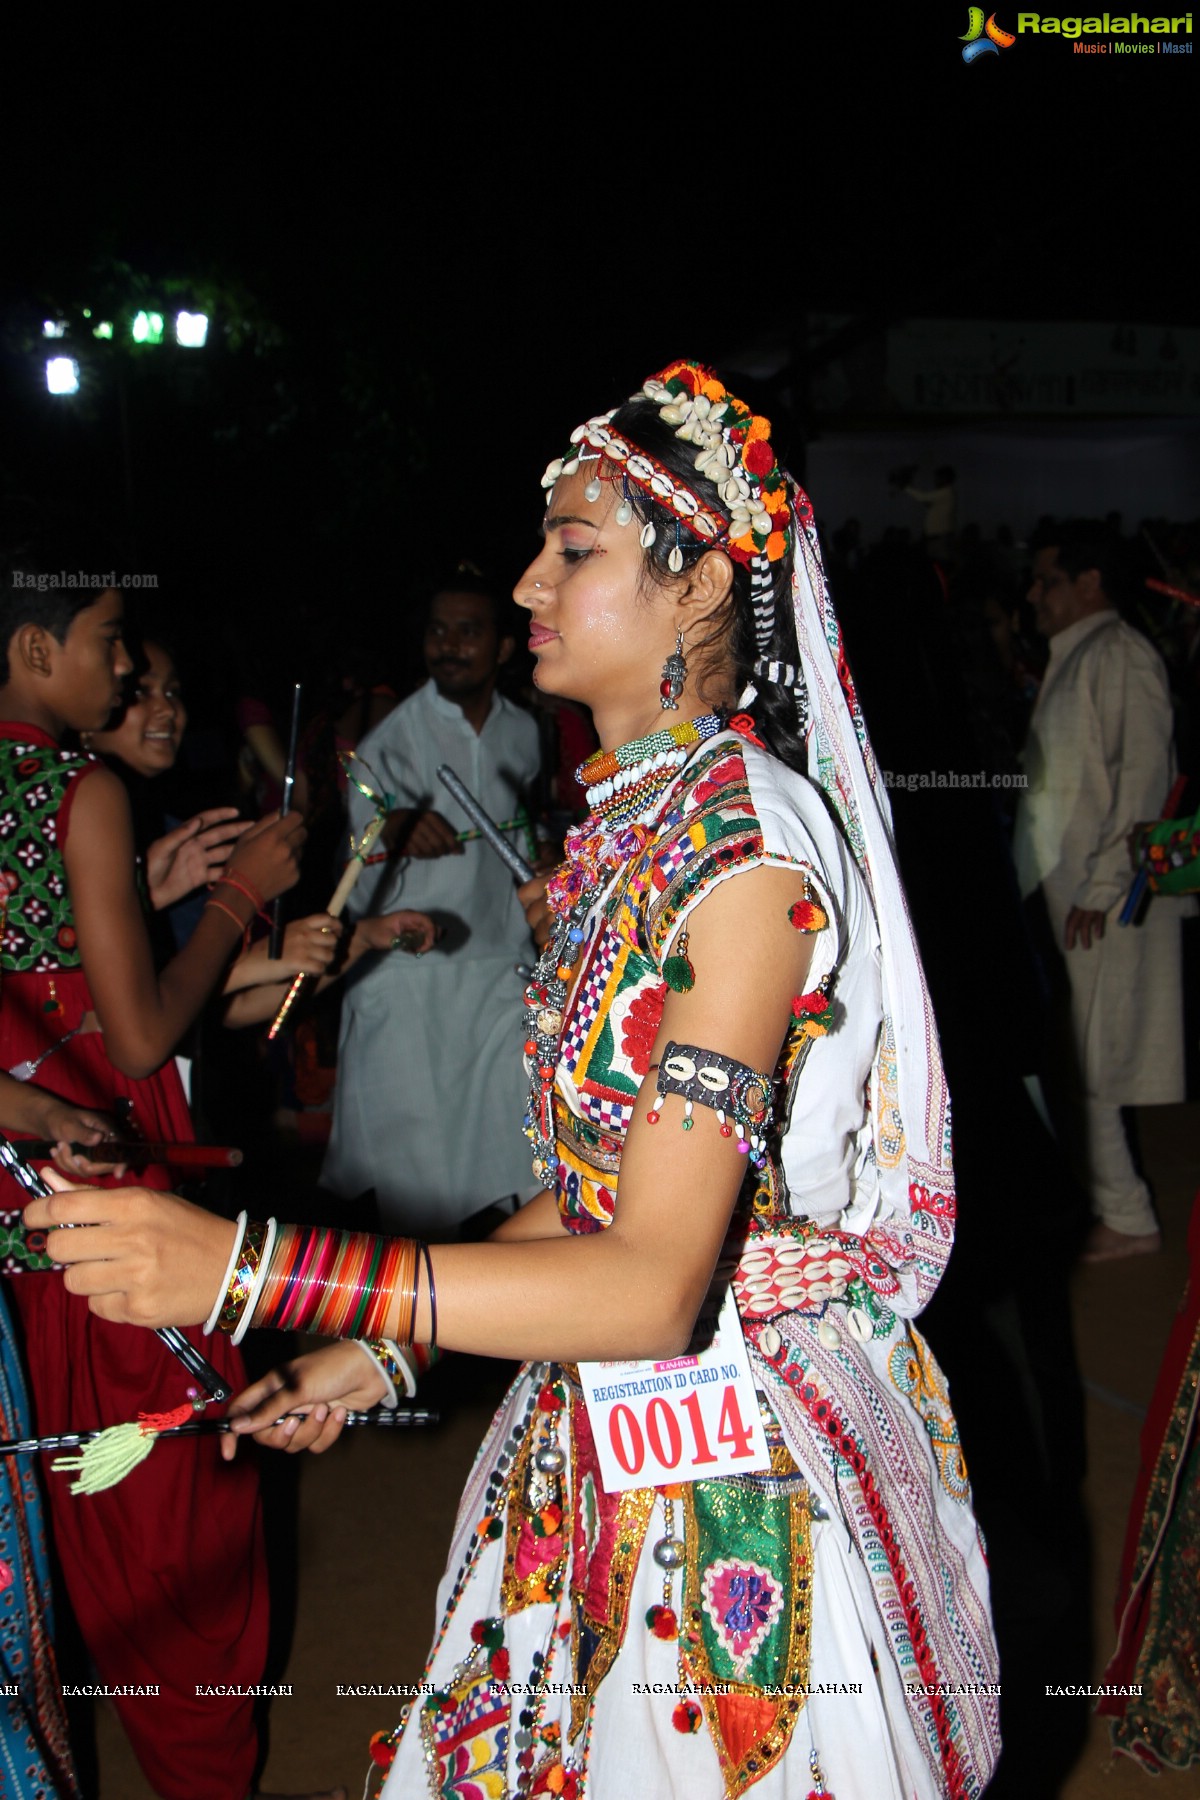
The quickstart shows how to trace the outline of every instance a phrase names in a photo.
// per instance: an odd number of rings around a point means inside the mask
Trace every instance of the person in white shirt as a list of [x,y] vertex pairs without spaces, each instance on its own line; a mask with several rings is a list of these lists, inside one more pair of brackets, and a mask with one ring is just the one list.
[[[507,1197],[532,1192],[528,1147],[519,1125],[527,1083],[522,1058],[522,981],[514,965],[532,960],[530,935],[512,876],[490,847],[476,837],[460,838],[471,824],[436,777],[439,765],[448,764],[498,823],[514,819],[538,770],[537,726],[532,718],[496,692],[497,672],[512,654],[514,639],[503,630],[497,600],[473,574],[457,574],[433,599],[423,639],[429,681],[361,740],[353,775],[388,792],[392,808],[379,847],[387,853],[366,866],[346,909],[353,917],[390,913],[400,904],[433,915],[442,929],[438,944],[426,955],[382,956],[348,979],[341,1023],[332,1131],[321,1184],[349,1200],[372,1189],[384,1228],[451,1237],[467,1216]],[[357,840],[373,815],[374,805],[350,783],[350,830]],[[529,856],[525,839],[512,839]]]
[[1120,1108],[1176,1102],[1184,1097],[1180,902],[1155,897],[1141,925],[1122,927],[1117,921],[1133,878],[1126,840],[1136,822],[1159,813],[1174,772],[1171,705],[1166,670],[1155,648],[1116,613],[1103,540],[1083,526],[1063,525],[1036,552],[1029,596],[1038,629],[1050,642],[1049,662],[1032,716],[1023,758],[1029,785],[1018,806],[1014,849],[1023,897],[1040,890],[1067,975],[1066,1057],[1057,1059],[1060,1124],[1097,1216],[1083,1255],[1093,1261],[1157,1250],[1162,1244],[1147,1188],[1134,1166]]

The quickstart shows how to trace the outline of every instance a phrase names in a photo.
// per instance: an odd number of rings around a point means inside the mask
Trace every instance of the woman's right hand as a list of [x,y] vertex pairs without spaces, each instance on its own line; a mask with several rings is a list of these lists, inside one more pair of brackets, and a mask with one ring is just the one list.
[[256,889],[267,903],[291,888],[298,879],[300,855],[306,838],[306,828],[302,814],[293,810],[285,815],[271,814],[254,826],[241,838],[227,865],[231,872],[235,871]]
[[221,1439],[221,1454],[229,1461],[236,1453],[238,1436],[253,1435],[261,1445],[293,1453],[309,1449],[318,1454],[328,1449],[341,1434],[348,1409],[364,1409],[377,1404],[387,1394],[386,1382],[353,1342],[339,1342],[302,1356],[274,1370],[232,1400],[228,1414],[234,1430]]

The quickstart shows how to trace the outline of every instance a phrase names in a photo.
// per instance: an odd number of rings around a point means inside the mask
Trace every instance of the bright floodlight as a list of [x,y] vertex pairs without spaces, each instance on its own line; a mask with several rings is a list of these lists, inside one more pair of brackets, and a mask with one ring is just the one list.
[[135,315],[132,325],[132,336],[137,343],[160,344],[163,338],[164,324],[163,317],[160,313],[141,311]]
[[111,339],[113,335],[113,327],[111,322],[107,321],[100,321],[93,329],[93,337],[99,339]]
[[67,395],[76,393],[79,388],[79,365],[75,359],[67,357],[54,357],[46,361],[46,379],[48,391],[55,395]]
[[200,313],[190,313],[182,311],[176,317],[175,325],[177,342],[183,347],[204,347],[206,340],[209,322],[207,315]]
[[48,319],[43,322],[43,337],[47,339],[60,339],[65,336],[66,326],[65,321]]

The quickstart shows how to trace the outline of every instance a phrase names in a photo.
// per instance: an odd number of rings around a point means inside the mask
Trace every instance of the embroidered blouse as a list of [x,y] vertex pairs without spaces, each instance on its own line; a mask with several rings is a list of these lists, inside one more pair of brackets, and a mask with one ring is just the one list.
[[692,911],[719,883],[764,864],[793,868],[804,877],[830,922],[817,936],[808,987],[829,983],[836,1026],[828,1035],[813,1039],[798,1018],[789,1029],[775,1072],[775,1131],[764,1170],[749,1169],[741,1201],[763,1216],[789,1212],[827,1220],[862,1199],[866,1169],[858,1142],[866,1121],[865,1094],[879,1018],[878,954],[871,911],[856,870],[814,786],[734,734],[724,733],[699,750],[667,791],[643,849],[616,873],[585,921],[585,957],[563,1024],[554,1100],[558,1163],[556,1188],[560,1214],[567,1229],[581,1234],[602,1229],[613,1219],[622,1146],[650,1060],[668,989],[662,966]]

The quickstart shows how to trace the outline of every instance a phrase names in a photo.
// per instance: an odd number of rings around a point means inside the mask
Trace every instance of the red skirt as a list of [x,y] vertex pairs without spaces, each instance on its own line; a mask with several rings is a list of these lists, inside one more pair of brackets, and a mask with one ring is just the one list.
[[[257,1754],[252,1695],[196,1693],[197,1688],[247,1688],[261,1682],[267,1646],[268,1602],[257,1474],[250,1458],[222,1461],[215,1438],[163,1443],[118,1487],[93,1496],[71,1496],[68,1477],[44,1471],[55,1544],[73,1609],[102,1683],[157,1689],[159,1694],[113,1697],[147,1779],[163,1800],[246,1800]],[[50,1271],[15,1275],[9,1287],[23,1331],[31,1404],[39,1435],[98,1427],[134,1420],[139,1411],[164,1411],[183,1402],[192,1379],[152,1332],[99,1321]],[[123,1096],[133,1104],[132,1125],[147,1139],[189,1141],[195,1136],[174,1061],[143,1081],[124,1077],[107,1059],[101,1032],[75,1036],[44,1063],[34,1080],[66,1101],[107,1111]],[[92,1004],[82,972],[6,975],[0,993],[0,1067],[11,1069],[69,1031]],[[236,1391],[247,1384],[242,1358],[223,1335],[188,1334]],[[22,1207],[27,1197],[0,1171],[0,1212]],[[165,1166],[137,1171],[137,1184],[165,1190],[171,1185]],[[44,1010],[52,996],[61,1010]]]

